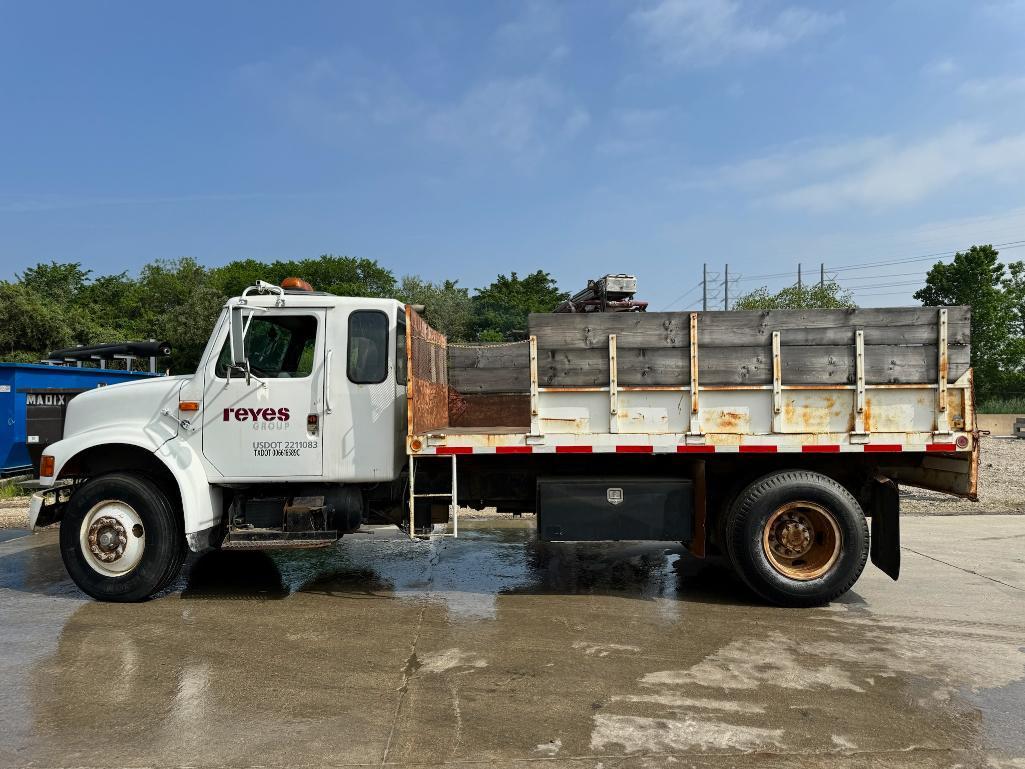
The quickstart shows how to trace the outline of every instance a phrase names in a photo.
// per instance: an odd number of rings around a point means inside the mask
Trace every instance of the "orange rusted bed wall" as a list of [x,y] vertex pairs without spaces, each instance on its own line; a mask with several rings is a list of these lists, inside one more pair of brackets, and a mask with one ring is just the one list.
[[407,334],[406,339],[407,373],[407,418],[409,435],[421,434],[446,428],[449,424],[448,405],[447,338],[433,328],[407,304],[406,311]]

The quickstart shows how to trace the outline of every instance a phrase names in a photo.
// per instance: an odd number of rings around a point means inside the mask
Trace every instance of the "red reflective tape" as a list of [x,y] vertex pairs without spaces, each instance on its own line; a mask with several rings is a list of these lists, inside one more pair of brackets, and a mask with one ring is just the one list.
[[533,446],[500,446],[496,448],[496,453],[501,454],[529,454],[533,452]]
[[676,448],[677,453],[715,453],[715,445],[678,445]]
[[648,446],[642,445],[616,445],[616,453],[650,453],[653,451],[653,447],[649,445]]
[[773,445],[761,445],[753,444],[751,445],[743,445],[739,446],[739,453],[777,453],[777,446]]
[[864,444],[864,452],[902,452],[904,448],[902,444]]
[[838,453],[841,447],[837,444],[808,444],[802,446],[802,452],[807,453]]
[[951,452],[956,451],[957,447],[955,443],[934,443],[930,444],[926,444],[926,451]]
[[469,454],[473,453],[473,448],[466,446],[443,446],[436,449],[436,454],[443,455]]
[[555,447],[556,453],[592,453],[592,446],[563,445],[559,445]]

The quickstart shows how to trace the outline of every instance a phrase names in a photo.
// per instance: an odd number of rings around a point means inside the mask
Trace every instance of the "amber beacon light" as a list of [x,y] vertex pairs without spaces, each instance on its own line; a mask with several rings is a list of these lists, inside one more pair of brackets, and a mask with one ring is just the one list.
[[311,284],[301,278],[295,277],[287,277],[280,284],[281,288],[286,289],[290,289],[302,291],[312,291],[314,290]]

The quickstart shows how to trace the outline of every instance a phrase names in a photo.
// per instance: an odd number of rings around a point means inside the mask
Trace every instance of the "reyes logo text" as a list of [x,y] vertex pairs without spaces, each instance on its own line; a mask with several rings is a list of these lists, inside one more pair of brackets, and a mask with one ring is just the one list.
[[289,409],[285,407],[279,408],[225,408],[223,411],[223,421],[228,421],[232,420],[242,422],[250,421],[254,422],[267,421],[265,422],[282,421],[287,422],[290,418]]

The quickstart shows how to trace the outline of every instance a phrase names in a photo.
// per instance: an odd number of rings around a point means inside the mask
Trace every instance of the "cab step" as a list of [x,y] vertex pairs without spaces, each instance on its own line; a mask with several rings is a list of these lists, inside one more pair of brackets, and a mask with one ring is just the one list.
[[338,540],[338,531],[313,531],[285,532],[278,529],[254,529],[230,530],[221,545],[221,550],[233,550],[317,548],[333,544]]

